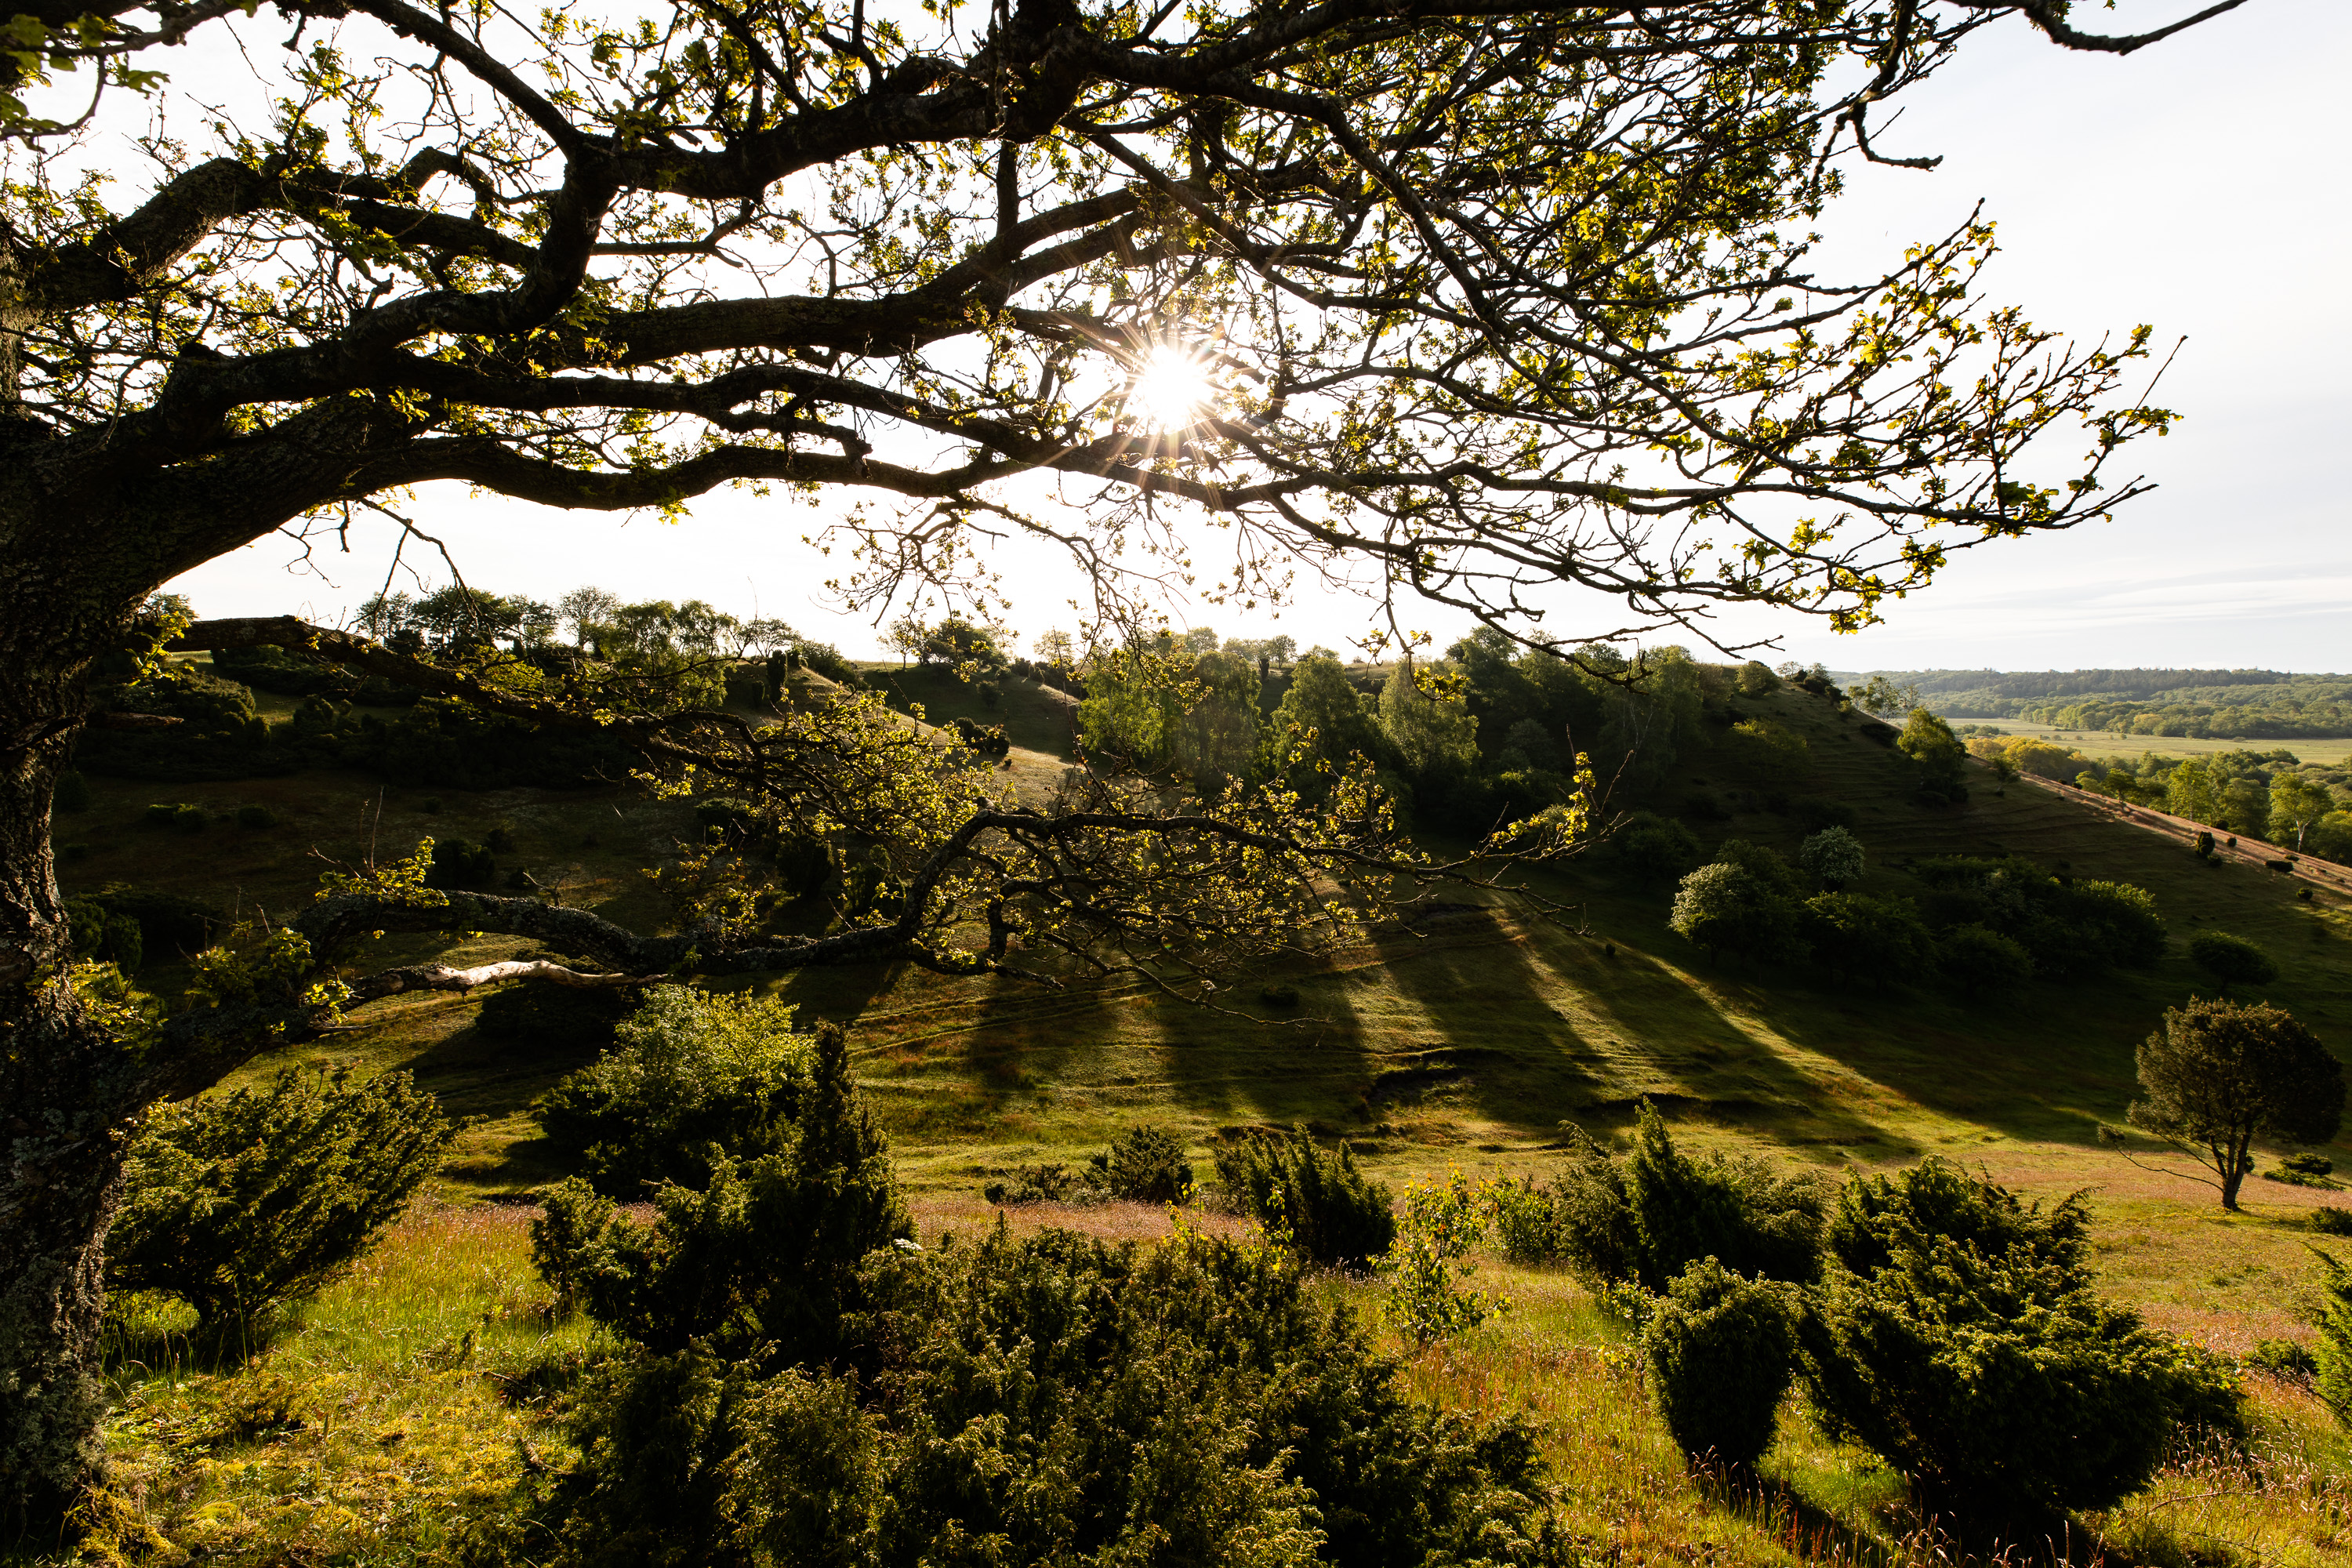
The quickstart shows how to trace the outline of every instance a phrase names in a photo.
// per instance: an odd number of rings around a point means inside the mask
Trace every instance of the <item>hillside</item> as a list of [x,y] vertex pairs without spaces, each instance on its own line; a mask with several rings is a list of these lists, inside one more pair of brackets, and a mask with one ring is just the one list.
[[2135,668],[2026,672],[1941,669],[1868,672],[1896,685],[1916,684],[1927,706],[1948,720],[2018,720],[2063,730],[2107,731],[2123,735],[2237,740],[2322,740],[2352,737],[2352,676],[2251,669]]
[[[1664,928],[1671,888],[1627,886],[1600,852],[1534,878],[1519,896],[1460,893],[1315,969],[1229,986],[1222,1009],[1181,1005],[1139,979],[1064,989],[952,981],[906,966],[743,980],[852,1026],[860,1081],[885,1120],[926,1241],[1006,1218],[1130,1238],[1165,1234],[1168,1215],[1137,1205],[992,1210],[976,1190],[988,1178],[1039,1159],[1077,1163],[1123,1125],[1158,1121],[1184,1136],[1198,1163],[1228,1129],[1298,1123],[1350,1146],[1371,1174],[1397,1185],[1447,1170],[1540,1178],[1562,1157],[1561,1121],[1615,1139],[1643,1094],[1666,1109],[1680,1139],[1832,1173],[1947,1154],[2042,1197],[2088,1188],[2104,1285],[2162,1326],[2240,1355],[2263,1339],[2308,1335],[2310,1209],[2343,1194],[2253,1181],[2236,1216],[2168,1161],[2101,1144],[2133,1094],[2132,1050],[2163,1009],[2200,988],[2179,939],[2208,924],[2261,942],[2284,970],[2264,992],[2352,1055],[2352,906],[2247,866],[2206,866],[2176,843],[2042,789],[1977,775],[1964,807],[1916,805],[1906,763],[1822,700],[1788,689],[1739,702],[1808,739],[1810,771],[1789,790],[1850,804],[1872,859],[1862,890],[1904,897],[1909,858],[1948,852],[2025,854],[2077,877],[2133,880],[2154,892],[2176,940],[2161,966],[1972,1009],[1899,974],[1861,989],[1705,961]],[[522,1196],[558,1175],[524,1109],[593,1046],[488,1032],[479,994],[404,997],[368,1008],[355,1031],[291,1055],[368,1072],[404,1065],[471,1126],[428,1205],[268,1356],[263,1373],[335,1401],[331,1419],[211,1439],[192,1462],[184,1433],[247,1432],[245,1380],[154,1355],[123,1371],[121,1459],[170,1536],[240,1562],[372,1556],[371,1542],[438,1541],[436,1516],[494,1505],[549,1437],[534,1415],[544,1358],[577,1356],[581,1329],[544,1326],[523,1235]],[[1622,1561],[1765,1564],[1944,1562],[1901,1521],[1899,1479],[1797,1418],[1767,1466],[1770,1494],[1729,1495],[1682,1468],[1622,1355],[1622,1331],[1568,1275],[1485,1262],[1516,1305],[1497,1324],[1405,1363],[1410,1387],[1463,1409],[1531,1413],[1571,1528]],[[689,808],[620,788],[569,792],[387,791],[356,774],[312,774],[168,792],[96,779],[91,810],[59,826],[92,848],[63,868],[70,889],[112,881],[282,910],[308,894],[320,862],[404,852],[419,835],[512,836],[511,863],[618,920],[659,918],[638,870],[695,831]],[[2218,1532],[2294,1568],[2335,1561],[2345,1544],[2344,1445],[2306,1391],[2257,1377],[2255,1399],[2280,1435],[2265,1470],[2178,1468],[2111,1523],[2168,1552]],[[1013,689],[988,713],[945,684],[908,678],[890,689],[932,720],[1007,722],[1019,767],[1058,771],[1056,693]],[[1710,795],[1726,816],[1699,824],[1709,845],[1735,836],[1793,850],[1801,832],[1701,748],[1677,765],[1659,798]],[[506,939],[415,940],[385,953],[479,962],[519,950]],[[198,803],[215,818],[194,835],[139,825],[147,802]],[[240,804],[268,804],[280,825],[244,830],[215,819]],[[1376,1307],[1378,1285],[1333,1281],[1331,1293]],[[1261,994],[1276,977],[1297,987],[1295,1007]]]

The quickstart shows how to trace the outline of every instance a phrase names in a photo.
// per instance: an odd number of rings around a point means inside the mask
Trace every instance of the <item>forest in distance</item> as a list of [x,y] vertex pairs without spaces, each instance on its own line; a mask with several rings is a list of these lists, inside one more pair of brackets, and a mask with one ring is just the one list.
[[1934,711],[1949,720],[2019,719],[2060,729],[2106,731],[2123,735],[2262,740],[2321,739],[2352,737],[2352,676],[2252,669],[2128,668],[2008,673],[1986,668],[1863,671],[1842,679],[1884,680],[1897,689],[1913,689]]

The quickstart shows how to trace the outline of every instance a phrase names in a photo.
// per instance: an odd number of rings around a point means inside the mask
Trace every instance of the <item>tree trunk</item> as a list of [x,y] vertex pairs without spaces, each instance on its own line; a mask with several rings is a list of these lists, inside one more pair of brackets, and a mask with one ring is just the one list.
[[69,984],[70,942],[50,856],[51,792],[87,709],[84,676],[89,651],[120,636],[129,612],[66,596],[70,580],[0,547],[0,1539],[55,1540],[73,1503],[99,1474],[101,1398],[99,1337],[104,1302],[102,1242],[118,1199],[125,1148],[156,1082],[155,1068],[81,1004]]
[[2243,1182],[2252,1168],[2250,1141],[2225,1146],[2221,1184],[2222,1205],[2226,1210],[2233,1212],[2240,1210],[2239,1194]]

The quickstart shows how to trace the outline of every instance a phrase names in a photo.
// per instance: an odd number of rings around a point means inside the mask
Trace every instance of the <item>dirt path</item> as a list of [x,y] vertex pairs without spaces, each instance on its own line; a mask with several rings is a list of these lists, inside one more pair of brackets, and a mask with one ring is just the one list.
[[[2024,773],[2021,779],[2119,820],[2193,847],[2200,832],[2214,833],[2216,857],[2256,867],[2267,866],[2293,852],[2267,843],[2232,845],[2227,833],[2200,823],[2139,805],[2128,804],[2048,778]],[[2352,898],[2352,868],[2301,854],[2287,869],[2287,874]]]

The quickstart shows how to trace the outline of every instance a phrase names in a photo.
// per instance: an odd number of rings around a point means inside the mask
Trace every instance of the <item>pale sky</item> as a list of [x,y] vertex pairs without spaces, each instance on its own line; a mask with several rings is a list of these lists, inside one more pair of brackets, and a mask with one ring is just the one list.
[[[2160,487],[2109,522],[1961,554],[1929,593],[1886,608],[1887,626],[1842,638],[1793,616],[1727,623],[1744,637],[1782,636],[1787,656],[1841,668],[2182,666],[2352,670],[2344,609],[2352,603],[2352,493],[2345,484],[2352,312],[2344,287],[2351,247],[2352,6],[2340,0],[2253,0],[2240,10],[2126,59],[2060,51],[2014,18],[1986,32],[1874,136],[1882,153],[1944,154],[1937,172],[1862,169],[1825,223],[1829,261],[1848,257],[1858,272],[1960,222],[1980,196],[1999,226],[2003,253],[1985,279],[1990,296],[2084,339],[2151,322],[2162,342],[2188,336],[2158,398],[2187,416],[2167,439],[2136,442],[2132,461]],[[548,599],[585,582],[633,597],[703,598],[738,613],[778,616],[857,655],[878,648],[873,627],[828,603],[822,582],[840,569],[801,542],[826,512],[725,491],[698,500],[681,523],[547,510],[445,486],[404,508],[447,542],[474,585]],[[205,616],[299,613],[330,622],[383,584],[394,531],[355,528],[352,554],[317,557],[324,579],[296,565],[297,550],[275,538],[213,563],[175,583]],[[1280,631],[1341,648],[1367,625],[1361,601],[1318,592],[1274,620],[1204,605],[1181,617],[1234,636]],[[1015,626],[1071,626],[1075,575],[1025,547],[998,562],[1016,589]],[[2129,0],[2114,14],[2085,6],[2088,23],[2115,30],[2189,9],[2176,0]],[[1426,628],[1446,637],[1461,628],[1433,615]]]

